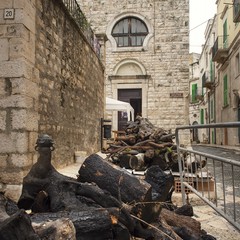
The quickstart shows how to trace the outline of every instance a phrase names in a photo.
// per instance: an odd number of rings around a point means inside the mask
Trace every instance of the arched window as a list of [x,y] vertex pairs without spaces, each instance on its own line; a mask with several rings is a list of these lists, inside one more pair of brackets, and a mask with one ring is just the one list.
[[141,20],[135,17],[129,17],[122,19],[115,24],[112,31],[112,35],[114,38],[116,42],[118,47],[129,47],[142,46],[145,38],[148,34],[148,30],[146,24]]

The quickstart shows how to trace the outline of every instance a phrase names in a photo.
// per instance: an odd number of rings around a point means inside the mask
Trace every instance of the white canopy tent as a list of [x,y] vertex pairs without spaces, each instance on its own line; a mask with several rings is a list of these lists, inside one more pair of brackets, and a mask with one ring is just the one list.
[[[134,110],[130,104],[126,102],[121,101],[114,99],[108,98],[107,96],[106,101],[106,110],[109,111],[118,111],[127,112],[127,116],[129,122],[131,120],[134,121]],[[131,118],[130,116],[131,113]]]

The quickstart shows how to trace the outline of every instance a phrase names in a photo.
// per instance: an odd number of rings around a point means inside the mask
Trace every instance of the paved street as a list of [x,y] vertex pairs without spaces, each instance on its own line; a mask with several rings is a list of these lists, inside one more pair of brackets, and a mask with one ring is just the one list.
[[239,149],[235,148],[231,149],[232,148],[226,148],[219,146],[220,147],[215,147],[211,145],[192,145],[193,150],[198,151],[205,152],[214,155],[227,158],[236,160],[240,162],[240,146]]
[[[207,168],[214,176],[216,184],[216,193],[217,205],[230,216],[234,219],[234,200],[235,202],[235,209],[236,207],[235,214],[236,222],[240,223],[240,167],[231,165],[226,163],[222,163],[218,161],[214,161],[211,159],[207,159]],[[221,157],[226,159],[233,160],[240,162],[240,149],[233,149],[203,145],[193,145],[192,147],[194,151],[204,152],[212,155]],[[225,201],[225,209],[224,206],[224,199]],[[215,172],[213,171],[215,167]],[[233,189],[233,185],[235,186]],[[223,194],[225,191],[225,195]]]

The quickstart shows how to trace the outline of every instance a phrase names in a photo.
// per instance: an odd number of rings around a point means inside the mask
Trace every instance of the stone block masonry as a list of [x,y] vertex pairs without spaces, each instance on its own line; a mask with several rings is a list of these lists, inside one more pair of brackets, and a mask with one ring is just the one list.
[[[0,126],[0,190],[5,190],[16,199],[18,192],[15,187],[21,185],[23,178],[38,157],[34,148],[38,135],[44,133],[50,135],[54,140],[56,149],[53,154],[53,163],[55,167],[65,166],[74,162],[74,152],[79,151],[84,151],[89,154],[100,150],[100,120],[103,116],[104,104],[104,68],[98,57],[74,21],[61,1],[53,0],[46,1],[30,0],[9,0],[0,2]],[[12,19],[3,18],[5,9],[13,9],[14,15]]]
[[[188,31],[189,13],[189,0],[120,0],[114,0],[110,1],[106,0],[97,1],[79,0],[81,7],[97,34],[105,33],[108,38],[106,45],[106,76],[105,80],[107,97],[118,98],[118,89],[141,89],[142,93],[142,116],[147,118],[156,126],[174,130],[177,126],[189,124],[188,115],[189,71],[189,35]],[[116,42],[112,35],[112,31],[115,24],[126,17],[134,17],[142,20],[148,28],[148,36],[141,47],[117,47]],[[126,76],[132,75],[133,65],[135,61],[135,68],[141,66],[142,73],[131,78]],[[184,136],[186,144],[189,140],[188,136]],[[148,76],[147,78],[141,78],[140,74]],[[175,97],[178,93],[180,97]]]

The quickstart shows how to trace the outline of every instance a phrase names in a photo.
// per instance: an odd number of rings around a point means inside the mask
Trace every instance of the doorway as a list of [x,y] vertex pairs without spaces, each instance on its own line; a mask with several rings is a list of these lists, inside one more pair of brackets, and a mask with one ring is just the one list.
[[[118,89],[118,100],[130,103],[134,110],[134,120],[138,114],[141,115],[142,113],[142,89]],[[120,112],[119,110],[118,115],[118,130],[120,131],[125,129],[126,128],[127,120],[127,113],[125,112]]]
[[[193,143],[194,142],[198,143],[199,142],[198,133],[198,129],[197,128],[193,128],[193,133],[192,131],[193,136],[192,134]],[[194,121],[192,125],[198,125],[198,122],[196,121]]]

